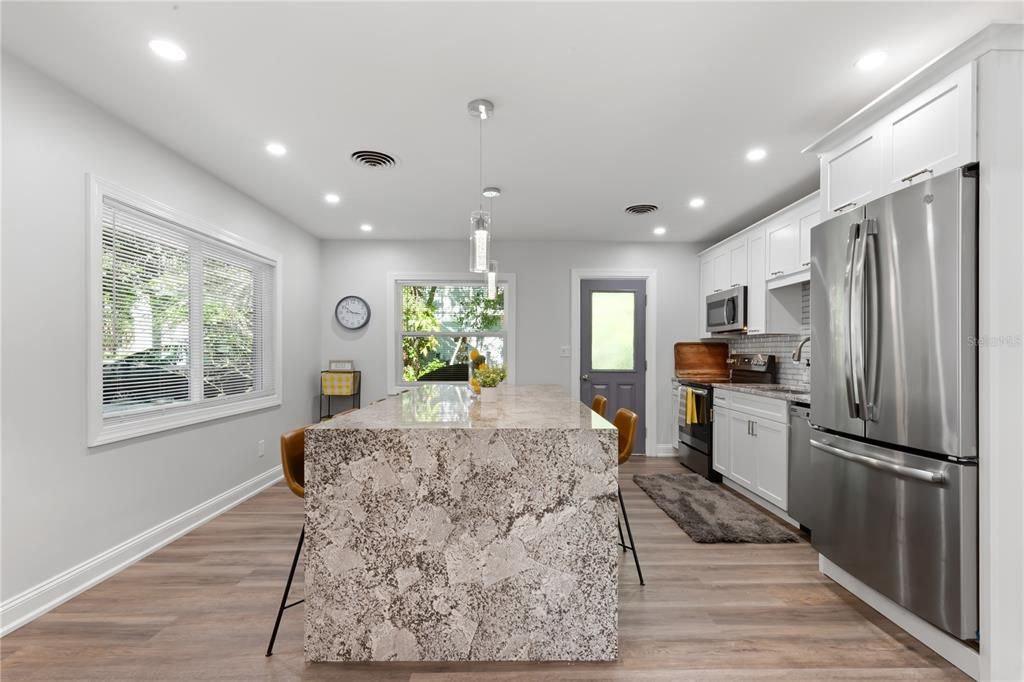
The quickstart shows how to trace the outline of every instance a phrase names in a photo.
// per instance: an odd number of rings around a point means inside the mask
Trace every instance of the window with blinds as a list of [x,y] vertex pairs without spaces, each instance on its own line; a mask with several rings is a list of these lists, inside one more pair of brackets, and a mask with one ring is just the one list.
[[266,406],[268,397],[277,403],[274,304],[276,261],[195,228],[162,206],[148,211],[145,199],[113,196],[111,192],[93,192],[100,205],[92,214],[98,224],[98,266],[99,310],[99,374],[100,389],[93,394],[100,404],[90,441],[95,444]]

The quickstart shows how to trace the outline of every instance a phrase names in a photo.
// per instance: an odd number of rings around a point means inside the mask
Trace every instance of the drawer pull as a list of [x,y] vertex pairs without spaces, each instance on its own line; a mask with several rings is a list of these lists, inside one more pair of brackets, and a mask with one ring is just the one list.
[[857,205],[858,202],[852,201],[844,204],[834,209],[834,212],[840,212],[846,209]]
[[924,168],[911,174],[901,178],[901,182],[910,182],[916,177],[923,174],[927,173],[932,174],[933,170],[929,168]]
[[919,469],[849,452],[813,439],[809,442],[812,447],[841,458],[895,474],[926,482],[940,484],[946,482],[946,475],[942,472],[936,472]]

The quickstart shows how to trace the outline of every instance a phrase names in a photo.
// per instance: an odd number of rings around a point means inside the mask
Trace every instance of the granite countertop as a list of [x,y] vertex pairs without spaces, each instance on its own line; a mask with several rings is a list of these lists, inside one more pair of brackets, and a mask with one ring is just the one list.
[[473,400],[468,386],[455,384],[425,384],[377,402],[310,427],[314,430],[371,430],[434,428],[492,429],[497,428],[587,430],[615,429],[613,425],[577,400],[573,400],[566,389],[559,385],[501,385],[496,391],[496,399],[492,402]]
[[726,383],[715,383],[711,385],[717,389],[734,391],[774,399],[784,400],[790,403],[798,403],[810,406],[810,398],[809,387],[805,385],[773,384],[748,384]]

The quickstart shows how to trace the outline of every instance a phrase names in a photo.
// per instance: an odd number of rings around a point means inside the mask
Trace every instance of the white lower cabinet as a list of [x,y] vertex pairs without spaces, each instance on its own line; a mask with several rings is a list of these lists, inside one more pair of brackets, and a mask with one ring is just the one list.
[[729,409],[714,407],[714,413],[712,438],[713,448],[712,466],[714,470],[725,476],[730,475],[731,461],[731,452],[729,432]]
[[715,392],[715,403],[713,428],[714,468],[726,477],[783,510],[788,506],[788,405],[786,401],[721,390]]
[[757,465],[756,482],[756,492],[763,497],[784,510],[787,508],[788,468],[788,425],[766,420],[753,420],[753,439]]

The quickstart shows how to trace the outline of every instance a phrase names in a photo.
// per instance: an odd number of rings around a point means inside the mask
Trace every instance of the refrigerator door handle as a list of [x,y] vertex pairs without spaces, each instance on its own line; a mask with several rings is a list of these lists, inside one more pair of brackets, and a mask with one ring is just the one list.
[[844,276],[844,295],[847,320],[844,354],[845,383],[848,405],[849,416],[853,418],[860,418],[860,400],[854,375],[854,334],[853,329],[854,271],[856,248],[859,237],[860,223],[852,223],[850,227],[846,258],[846,266]]
[[814,448],[843,459],[862,464],[907,478],[935,484],[941,484],[946,482],[946,476],[943,472],[929,471],[890,462],[854,453],[811,439],[810,444]]
[[854,393],[857,404],[857,416],[862,420],[866,420],[868,416],[866,411],[867,399],[865,382],[866,378],[865,337],[864,331],[865,313],[865,263],[866,241],[865,230],[866,222],[858,225],[858,232],[851,278],[851,304],[848,312],[850,319],[848,327],[851,338],[851,369],[853,377]]
[[869,219],[864,221],[862,254],[863,266],[862,284],[866,309],[864,337],[866,344],[862,359],[864,376],[863,384],[865,388],[862,418],[866,420],[877,421],[878,415],[877,405],[878,397],[880,360],[879,356],[880,336],[879,279],[878,262],[878,246],[877,241],[878,227],[877,220]]

